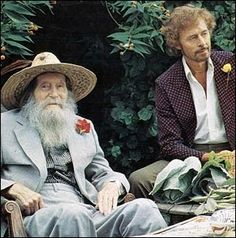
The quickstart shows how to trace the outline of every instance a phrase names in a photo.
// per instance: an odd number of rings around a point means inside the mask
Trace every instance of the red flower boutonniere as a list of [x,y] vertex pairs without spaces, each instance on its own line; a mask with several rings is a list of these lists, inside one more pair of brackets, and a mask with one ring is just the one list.
[[224,65],[223,68],[221,68],[222,71],[226,73],[227,73],[227,79],[226,77],[227,84],[227,88],[228,86],[229,77],[231,70],[232,72],[232,68],[231,64],[228,63]]
[[76,122],[75,127],[76,131],[80,134],[89,133],[90,131],[90,123],[85,119],[78,119]]

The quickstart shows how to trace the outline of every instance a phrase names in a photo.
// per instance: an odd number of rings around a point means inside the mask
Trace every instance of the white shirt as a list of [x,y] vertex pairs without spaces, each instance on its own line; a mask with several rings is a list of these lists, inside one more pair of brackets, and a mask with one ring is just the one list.
[[195,133],[194,143],[199,144],[214,144],[223,143],[228,141],[226,135],[225,129],[220,108],[219,103],[214,77],[214,67],[211,59],[209,57],[208,64],[207,76],[206,87],[206,94],[202,86],[193,75],[189,67],[188,66],[184,57],[182,57],[182,60],[184,68],[185,74],[189,82],[193,98],[196,114],[197,120],[197,124],[196,128]]

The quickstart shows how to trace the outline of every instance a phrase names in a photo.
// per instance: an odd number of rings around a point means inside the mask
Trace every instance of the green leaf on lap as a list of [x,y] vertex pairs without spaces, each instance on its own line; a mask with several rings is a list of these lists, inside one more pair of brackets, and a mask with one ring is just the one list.
[[206,213],[205,205],[203,202],[199,207],[198,206],[194,212],[195,215],[198,215]]
[[179,160],[172,160],[165,169],[162,170],[158,175],[155,181],[153,189],[150,193],[152,195],[156,193],[161,187],[168,178],[173,176],[176,172],[180,171],[183,166],[184,166],[184,162]]
[[222,185],[235,185],[235,178],[230,178],[226,180]]
[[205,207],[205,208],[209,213],[215,211],[217,207],[217,203],[216,202],[213,198],[209,197],[206,202]]
[[191,191],[191,182],[201,168],[201,163],[197,157],[187,157],[184,161],[178,160],[174,160],[169,163],[168,166],[163,169],[158,175],[155,182],[154,188],[152,192],[156,200],[159,201],[163,200],[164,202],[171,203],[176,203],[181,201],[189,195]]
[[216,169],[214,168],[210,168],[210,173],[211,171],[212,178],[218,188],[220,186],[225,182],[226,182],[228,176],[226,175],[228,174],[226,170],[223,168]]

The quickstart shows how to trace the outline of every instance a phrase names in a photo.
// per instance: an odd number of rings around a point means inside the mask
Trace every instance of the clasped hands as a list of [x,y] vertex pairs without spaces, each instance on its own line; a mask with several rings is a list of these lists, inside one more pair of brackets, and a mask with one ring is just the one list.
[[[16,183],[4,191],[3,189],[2,195],[6,197],[7,198],[15,200],[19,205],[24,215],[32,215],[38,210],[44,207],[44,203],[42,197],[39,193],[35,192],[23,185],[18,183]],[[102,214],[106,215],[110,213],[111,211],[117,207],[117,205],[119,194],[119,189],[116,183],[114,182],[107,182],[102,189],[98,194],[98,202],[96,206]]]

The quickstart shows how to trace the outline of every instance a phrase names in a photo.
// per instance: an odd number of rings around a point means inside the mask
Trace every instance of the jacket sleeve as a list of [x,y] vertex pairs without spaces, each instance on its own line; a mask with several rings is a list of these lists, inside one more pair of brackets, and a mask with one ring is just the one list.
[[185,159],[186,157],[193,156],[200,158],[202,157],[203,153],[191,148],[187,141],[185,141],[184,137],[184,133],[182,129],[181,125],[173,109],[169,99],[165,90],[157,80],[156,83],[156,111],[157,115],[158,133],[158,140],[160,147],[160,157],[164,158],[168,160],[175,159]]
[[[4,179],[1,177],[1,191],[9,187],[15,183],[15,181]],[[1,152],[1,174],[2,172],[2,168],[4,165],[3,156],[2,149]],[[1,143],[1,149],[2,147],[2,141]]]

